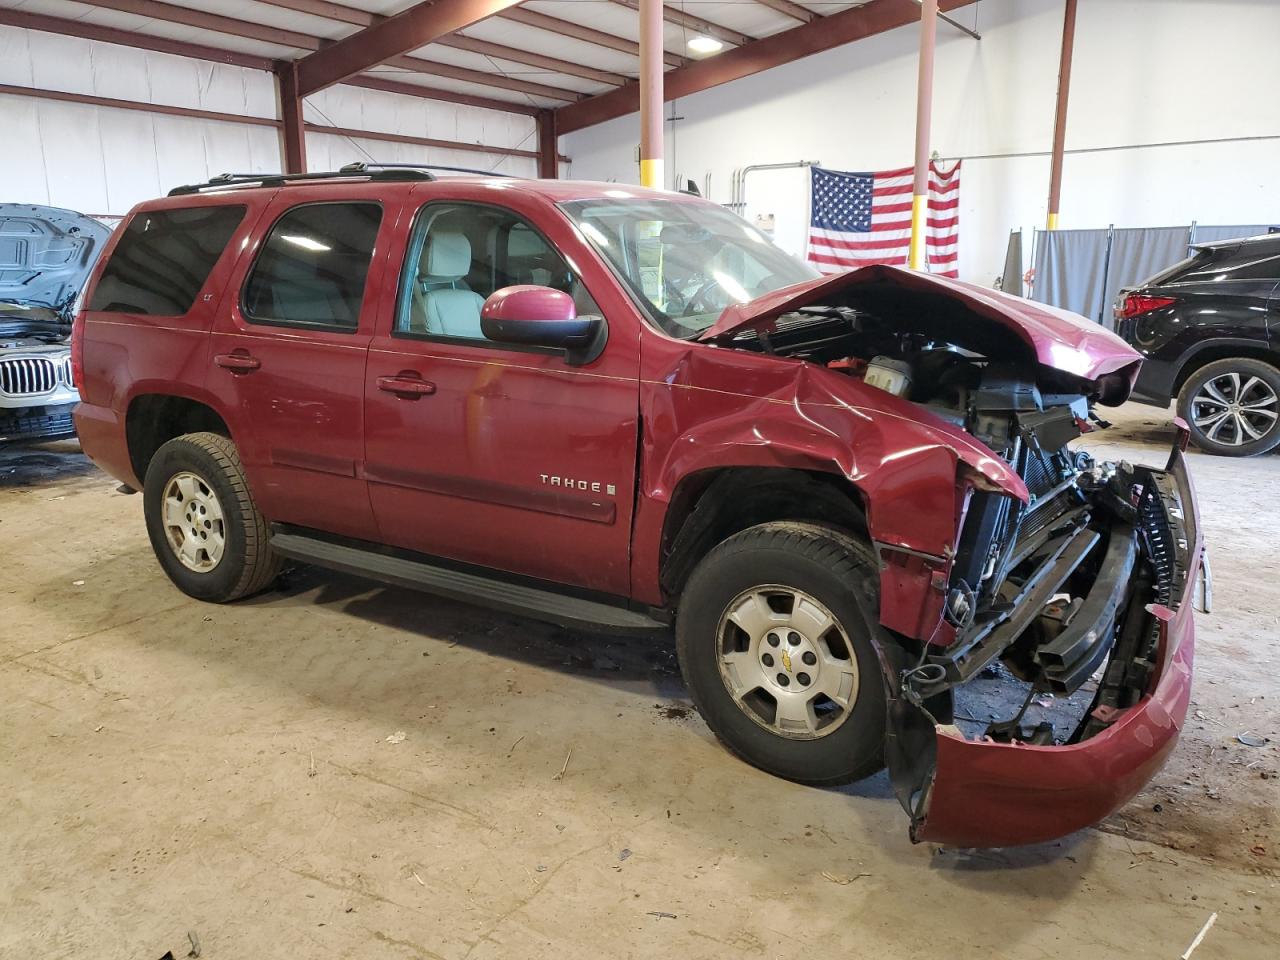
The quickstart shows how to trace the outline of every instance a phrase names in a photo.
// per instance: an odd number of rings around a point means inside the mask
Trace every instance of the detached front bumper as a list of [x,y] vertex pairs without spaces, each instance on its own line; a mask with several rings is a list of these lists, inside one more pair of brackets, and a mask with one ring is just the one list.
[[65,439],[76,435],[72,414],[75,404],[71,402],[15,408],[0,406],[0,443],[13,443],[25,441]]
[[1164,763],[1176,743],[1189,703],[1194,645],[1193,593],[1201,575],[1204,549],[1191,481],[1181,452],[1185,445],[1185,425],[1179,421],[1180,437],[1162,477],[1161,511],[1168,526],[1164,543],[1144,547],[1169,573],[1164,594],[1148,606],[1158,638],[1154,666],[1145,694],[1133,705],[1120,710],[1094,705],[1092,717],[1108,726],[1084,740],[1056,746],[965,739],[954,725],[911,730],[914,709],[901,700],[891,708],[891,725],[896,728],[888,746],[891,774],[912,819],[912,839],[970,847],[1010,846],[1053,840],[1099,821],[1130,800]]

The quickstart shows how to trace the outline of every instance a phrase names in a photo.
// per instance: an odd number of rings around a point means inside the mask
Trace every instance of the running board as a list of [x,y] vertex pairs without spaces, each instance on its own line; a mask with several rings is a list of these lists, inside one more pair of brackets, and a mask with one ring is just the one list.
[[357,576],[365,577],[572,628],[634,634],[645,634],[666,630],[667,626],[654,618],[627,608],[500,580],[429,563],[331,542],[297,533],[280,531],[273,533],[269,544],[281,556]]

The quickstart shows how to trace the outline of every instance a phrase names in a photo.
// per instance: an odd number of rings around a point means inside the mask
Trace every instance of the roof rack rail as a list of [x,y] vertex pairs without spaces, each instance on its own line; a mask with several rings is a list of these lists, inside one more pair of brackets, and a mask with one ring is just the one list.
[[[252,173],[222,173],[203,183],[182,185],[172,188],[167,195],[171,197],[196,194],[209,190],[229,189],[239,187],[275,187],[291,182],[301,182],[331,179],[349,179],[353,177],[364,177],[371,180],[402,181],[417,180],[428,181],[437,179],[431,173],[420,167],[408,165],[391,169],[366,169],[363,165],[349,164],[337,171],[326,171],[298,174]],[[370,165],[378,168],[384,165]]]
[[431,164],[393,163],[383,163],[356,161],[345,165],[340,168],[341,172],[361,173],[371,170],[417,170],[428,171],[435,170],[495,177],[511,178],[515,175],[472,168]]

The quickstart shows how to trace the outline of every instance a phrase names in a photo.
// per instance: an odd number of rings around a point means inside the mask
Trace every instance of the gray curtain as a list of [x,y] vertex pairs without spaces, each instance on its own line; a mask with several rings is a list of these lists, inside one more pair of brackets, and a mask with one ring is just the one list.
[[1193,242],[1198,244],[1218,241],[1263,235],[1267,234],[1270,229],[1275,229],[1278,225],[1226,226],[1202,225],[1197,224],[1194,229]]
[[1103,302],[1109,230],[1055,230],[1036,232],[1035,273],[1032,287],[1034,299],[1078,313],[1095,320],[1099,317]]
[[[1193,239],[1190,225],[1173,227],[1043,231],[1036,234],[1034,257],[1035,277],[1031,295],[1036,300],[1078,313],[1113,328],[1113,305],[1121,288],[1134,286],[1186,257]],[[1206,226],[1196,225],[1194,232],[1194,244],[1267,234],[1266,225]]]
[[1127,228],[1114,230],[1105,286],[1102,295],[1102,315],[1085,314],[1109,327],[1114,327],[1113,306],[1120,289],[1138,284],[1187,256],[1189,227],[1169,227],[1165,228]]
[[1022,230],[1010,232],[1004,268],[1002,274],[1001,290],[1016,296],[1024,296],[1023,276]]

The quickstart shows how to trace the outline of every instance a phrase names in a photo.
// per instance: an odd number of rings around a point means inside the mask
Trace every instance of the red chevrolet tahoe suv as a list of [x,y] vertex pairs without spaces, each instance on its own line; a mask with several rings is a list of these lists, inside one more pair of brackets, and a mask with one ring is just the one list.
[[[1202,540],[1180,443],[1162,468],[1098,462],[1070,442],[1101,424],[1092,407],[1126,399],[1141,361],[1119,338],[1076,316],[958,281],[881,265],[823,278],[727,210],[696,198],[611,184],[432,175],[425,170],[356,165],[330,174],[217,178],[138,206],[116,232],[92,279],[73,335],[78,431],[87,455],[142,496],[147,529],[161,567],[181,590],[204,601],[227,602],[267,588],[286,560],[302,561],[573,625],[641,634],[674,626],[683,676],[707,724],[733,752],[770,773],[813,785],[849,782],[887,766],[916,838],[966,845],[1007,845],[1057,837],[1106,816],[1140,789],[1173,748],[1188,705],[1193,642],[1192,593],[1203,578]],[[988,724],[955,707],[980,678],[996,675],[1016,690],[1007,716]],[[1024,724],[1030,703],[1051,693],[1067,708],[1067,721]]]

